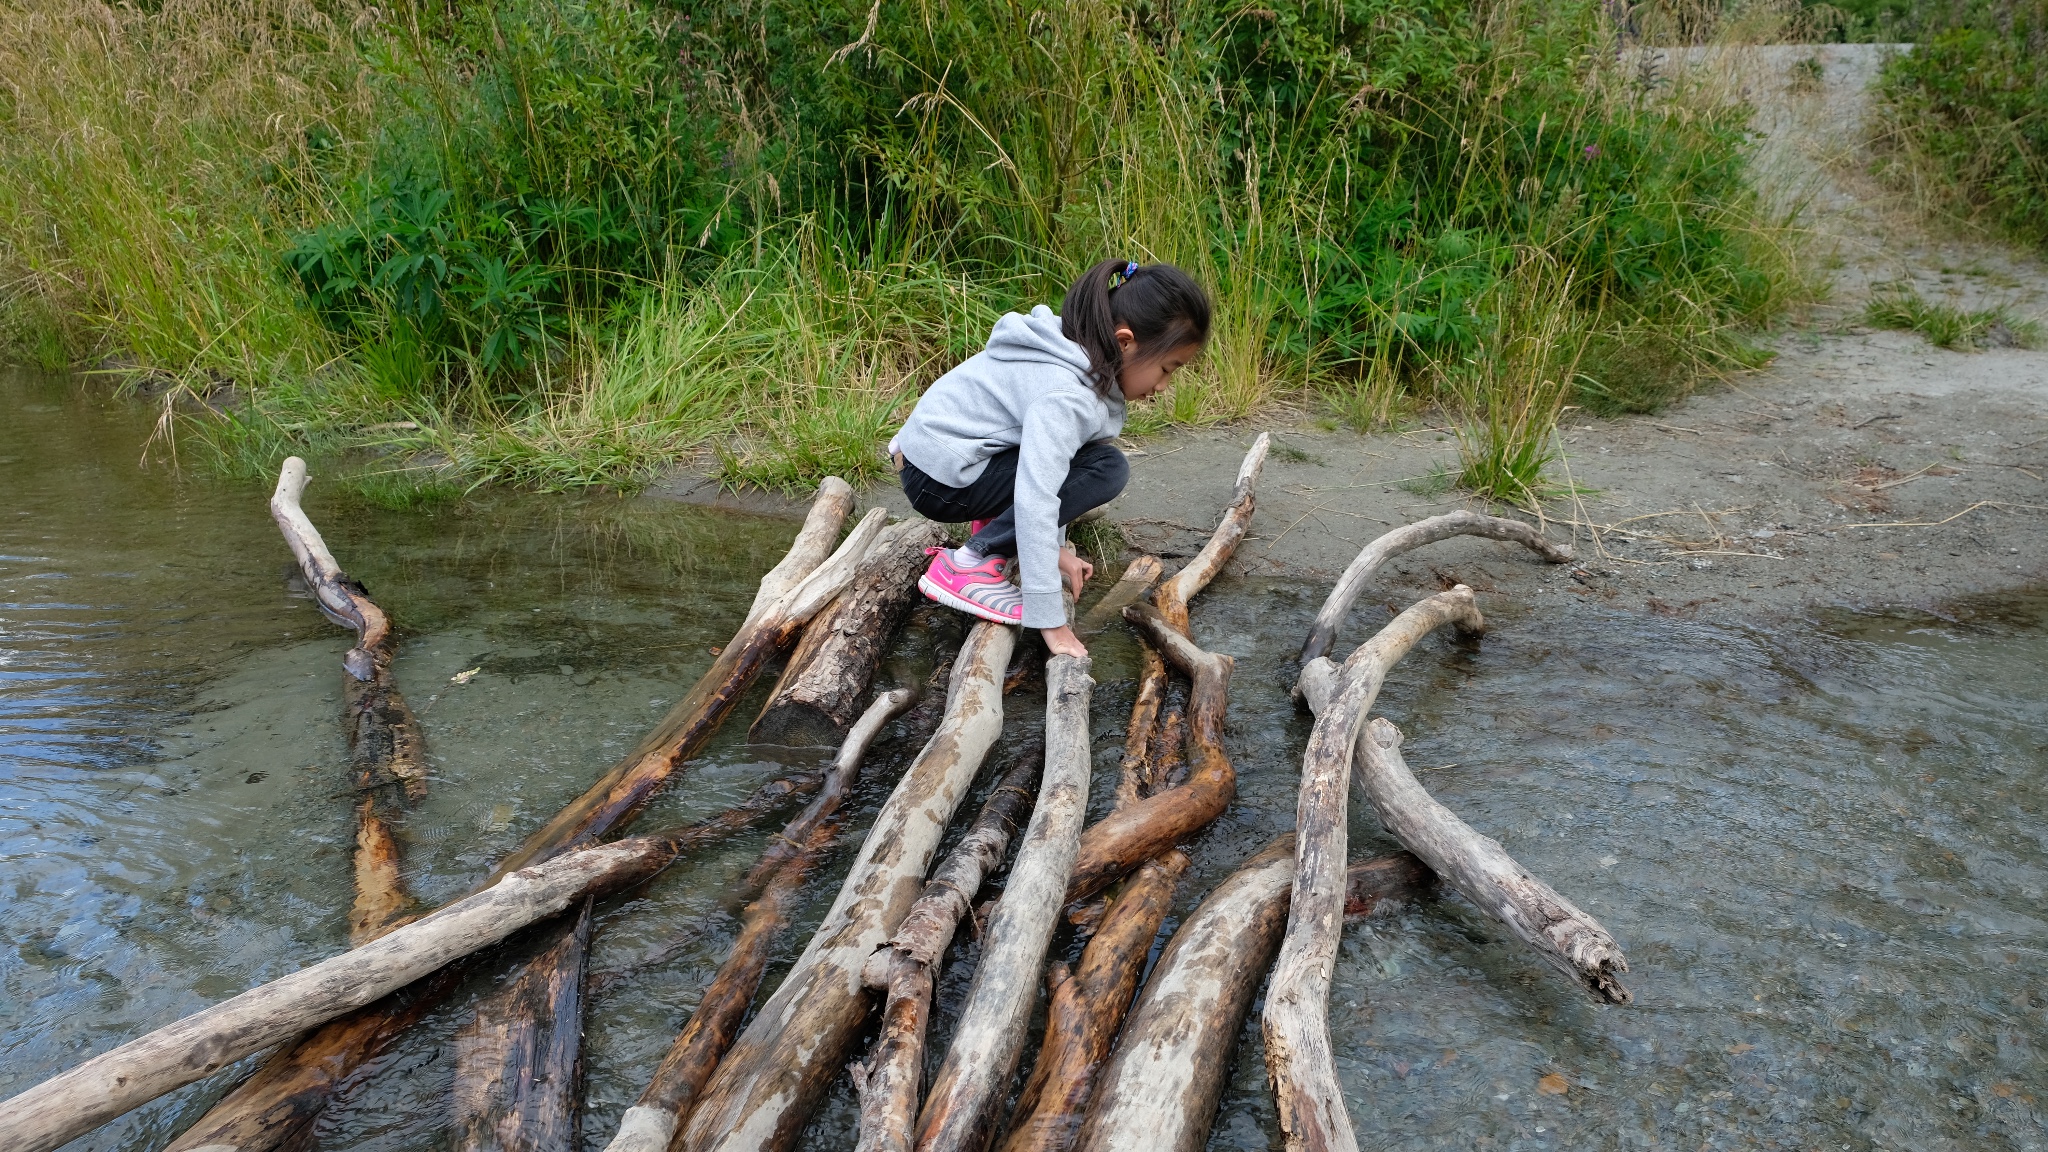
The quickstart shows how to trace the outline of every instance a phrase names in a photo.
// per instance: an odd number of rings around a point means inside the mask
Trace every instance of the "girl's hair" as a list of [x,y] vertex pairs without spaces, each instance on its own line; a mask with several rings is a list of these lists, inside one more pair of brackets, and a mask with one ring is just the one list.
[[1065,295],[1061,314],[1063,335],[1086,349],[1095,390],[1106,397],[1117,387],[1118,375],[1126,362],[1115,335],[1118,327],[1129,327],[1136,341],[1138,358],[1149,360],[1185,346],[1207,342],[1211,319],[1211,305],[1205,290],[1183,271],[1170,264],[1140,265],[1117,258],[1096,263],[1076,280]]

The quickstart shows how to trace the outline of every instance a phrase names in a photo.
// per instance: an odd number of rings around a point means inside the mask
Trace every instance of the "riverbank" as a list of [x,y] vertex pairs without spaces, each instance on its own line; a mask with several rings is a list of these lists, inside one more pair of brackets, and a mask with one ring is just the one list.
[[[1457,578],[1488,594],[1538,605],[1581,601],[1632,610],[1732,618],[1826,606],[1931,608],[1965,597],[2009,591],[2048,579],[2048,351],[2011,347],[1966,351],[1937,347],[1916,332],[1870,329],[1862,316],[1871,297],[1904,289],[1962,312],[2001,309],[2018,318],[2048,312],[2048,265],[1988,238],[1938,232],[1870,178],[1863,142],[1871,81],[1888,45],[1756,48],[1733,57],[1732,89],[1757,104],[1766,142],[1759,165],[1780,200],[1805,202],[1814,245],[1832,271],[1832,296],[1772,339],[1777,356],[1766,368],[1731,377],[1658,414],[1603,419],[1568,412],[1554,478],[1577,492],[1546,499],[1539,516],[1581,551],[1572,570],[1553,569],[1487,542],[1452,540],[1389,566],[1379,585],[1396,604]],[[1106,510],[1134,548],[1168,558],[1193,554],[1222,504],[1243,449],[1261,429],[1275,433],[1255,522],[1231,572],[1327,585],[1365,543],[1390,527],[1460,507],[1487,507],[1448,485],[1459,466],[1456,433],[1447,419],[1423,420],[1405,431],[1360,436],[1295,415],[1264,425],[1164,432],[1133,443],[1131,488]],[[769,493],[730,494],[699,470],[682,469],[665,478],[649,495],[776,514],[790,505]],[[898,493],[879,487],[863,495],[908,513]]]

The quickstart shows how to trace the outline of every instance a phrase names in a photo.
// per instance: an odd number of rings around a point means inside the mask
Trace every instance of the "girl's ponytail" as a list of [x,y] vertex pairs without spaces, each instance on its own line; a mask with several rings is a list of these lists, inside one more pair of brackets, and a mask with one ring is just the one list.
[[1184,272],[1171,264],[1142,265],[1112,258],[1092,266],[1075,281],[1064,298],[1061,314],[1063,335],[1085,349],[1090,361],[1090,375],[1098,393],[1108,397],[1116,387],[1125,360],[1115,335],[1118,328],[1129,327],[1136,341],[1136,356],[1147,361],[1188,345],[1206,343],[1211,323],[1211,304],[1203,288]]

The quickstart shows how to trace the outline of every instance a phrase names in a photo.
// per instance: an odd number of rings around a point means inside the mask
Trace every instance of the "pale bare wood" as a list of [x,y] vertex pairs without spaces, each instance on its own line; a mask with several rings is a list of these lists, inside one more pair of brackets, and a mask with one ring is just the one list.
[[[851,504],[849,487],[830,476],[823,483],[789,555],[763,578],[773,596],[757,596],[756,608],[699,683],[629,755],[592,789],[527,841],[486,882],[575,845],[591,843],[632,816],[714,730],[752,678],[818,609],[838,593],[881,526],[878,509],[822,564]],[[416,1000],[436,1001],[453,988],[452,984],[436,984],[405,1004],[369,1009],[318,1029],[270,1060],[258,1074],[228,1093],[166,1148],[166,1152],[271,1152],[302,1140],[334,1092],[353,1084],[356,1070],[380,1053],[425,1012]]]
[[1247,532],[1256,504],[1256,489],[1270,446],[1270,434],[1261,433],[1243,459],[1235,483],[1231,502],[1227,506],[1215,531],[1196,557],[1163,584],[1155,595],[1155,602],[1166,616],[1186,632],[1186,605],[1216,577],[1235,552]]
[[1400,755],[1401,731],[1384,718],[1374,718],[1366,730],[1359,784],[1386,830],[1482,910],[1500,921],[1548,962],[1594,994],[1614,1003],[1627,1004],[1632,997],[1616,975],[1629,969],[1620,947],[1600,923],[1525,869],[1494,840],[1475,831],[1423,789]]
[[1059,917],[1086,813],[1091,758],[1087,716],[1093,688],[1088,659],[1060,655],[1048,659],[1044,770],[1038,798],[1001,897],[989,919],[979,963],[949,1047],[920,1114],[916,1147],[923,1152],[978,1152],[990,1137],[1022,1047],[1046,952]]
[[849,1067],[861,1100],[858,1152],[911,1152],[920,1096],[925,1038],[937,967],[982,883],[1000,867],[1012,838],[1034,803],[1043,762],[1042,744],[1026,750],[992,793],[966,834],[936,871],[888,944],[872,956],[862,971],[867,987],[886,992],[880,1030],[867,1063]]
[[841,740],[861,713],[861,707],[890,638],[917,597],[916,579],[926,562],[926,550],[944,542],[944,528],[921,518],[889,526],[867,552],[846,591],[810,621],[773,692],[748,733],[755,742],[790,744],[823,744]]
[[1569,546],[1547,540],[1536,527],[1514,520],[1460,510],[1405,525],[1383,534],[1365,547],[1342,574],[1317,615],[1299,657],[1303,665],[1327,655],[1348,612],[1374,573],[1389,560],[1420,547],[1461,535],[1472,535],[1522,544],[1550,563],[1569,563],[1575,555]]
[[343,571],[301,505],[309,475],[304,460],[295,456],[285,460],[268,507],[323,615],[356,633],[357,642],[345,656],[343,720],[354,786],[362,796],[357,805],[357,848],[353,862],[355,898],[350,917],[350,943],[364,943],[402,921],[410,902],[402,883],[399,846],[377,796],[388,785],[398,785],[408,800],[422,799],[427,785],[424,741],[418,721],[398,689],[391,669],[397,647],[387,614],[369,596],[364,586]]
[[[1166,1152],[1198,1152],[1205,1147],[1238,1036],[1284,931],[1293,876],[1294,841],[1290,833],[1256,854],[1214,890],[1179,927],[1148,978],[1099,1077],[1076,1147],[1087,1152],[1123,1152],[1135,1148]],[[1419,861],[1405,853],[1356,863],[1347,872],[1347,915],[1362,913],[1384,900],[1408,899],[1427,891],[1434,879]]]
[[1296,858],[1288,922],[1263,1016],[1268,1068],[1275,1090],[1280,1122],[1290,1152],[1348,1151],[1357,1147],[1339,1087],[1327,1019],[1328,992],[1344,910],[1347,837],[1347,795],[1353,755],[1365,718],[1391,667],[1428,633],[1447,623],[1474,634],[1484,627],[1471,588],[1461,585],[1412,605],[1349,657],[1331,700],[1318,717],[1304,757],[1296,820]]
[[0,1104],[0,1146],[15,1152],[45,1152],[139,1105],[320,1024],[368,1004],[530,924],[554,916],[584,898],[644,880],[674,858],[674,847],[659,837],[637,837],[570,853],[506,876],[482,890],[367,943],[222,1002],[91,1059]]
[[824,854],[836,832],[838,812],[857,780],[868,749],[889,721],[909,708],[920,693],[910,687],[880,694],[852,726],[815,799],[782,829],[742,883],[742,892],[760,894],[746,907],[741,930],[723,964],[633,1108],[629,1110],[607,1152],[665,1152],[676,1128],[689,1115],[713,1071],[735,1037],[788,916],[802,878]]
[[833,906],[802,956],[725,1056],[680,1137],[680,1148],[693,1152],[786,1149],[793,1143],[833,1076],[837,1075],[866,1016],[868,1001],[861,974],[866,961],[895,931],[920,892],[922,881],[947,824],[1002,729],[1001,685],[1018,634],[1014,628],[982,622],[971,629],[954,669],[945,718],[881,809]]

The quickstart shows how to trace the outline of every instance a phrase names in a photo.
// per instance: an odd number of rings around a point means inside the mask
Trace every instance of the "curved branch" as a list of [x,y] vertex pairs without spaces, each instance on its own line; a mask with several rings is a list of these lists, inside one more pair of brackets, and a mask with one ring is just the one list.
[[1484,627],[1471,588],[1461,585],[1411,606],[1347,659],[1334,696],[1318,717],[1304,757],[1296,821],[1296,864],[1288,923],[1264,1013],[1267,1059],[1289,1152],[1356,1149],[1356,1142],[1341,1096],[1329,1033],[1327,1007],[1330,976],[1339,940],[1344,905],[1347,840],[1346,800],[1353,756],[1366,714],[1392,666],[1429,632],[1447,623],[1471,633]]
[[1299,661],[1305,665],[1328,653],[1345,618],[1371,576],[1390,559],[1423,546],[1463,534],[1520,543],[1551,563],[1564,563],[1573,560],[1572,548],[1546,540],[1536,528],[1518,521],[1461,510],[1415,522],[1387,532],[1366,546],[1345,570],[1318,613],[1302,649]]

